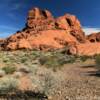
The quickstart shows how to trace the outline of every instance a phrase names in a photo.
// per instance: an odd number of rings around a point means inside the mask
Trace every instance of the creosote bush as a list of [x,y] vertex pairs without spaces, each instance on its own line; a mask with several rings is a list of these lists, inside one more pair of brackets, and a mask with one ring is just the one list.
[[3,67],[2,70],[4,70],[6,74],[12,74],[16,71],[16,67],[5,66],[7,67]]

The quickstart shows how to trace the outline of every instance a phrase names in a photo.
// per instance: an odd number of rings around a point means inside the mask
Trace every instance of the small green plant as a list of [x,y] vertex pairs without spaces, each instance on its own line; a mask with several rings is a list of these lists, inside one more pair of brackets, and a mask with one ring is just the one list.
[[1,69],[4,70],[6,74],[12,74],[16,71],[16,67],[13,67],[7,66]]

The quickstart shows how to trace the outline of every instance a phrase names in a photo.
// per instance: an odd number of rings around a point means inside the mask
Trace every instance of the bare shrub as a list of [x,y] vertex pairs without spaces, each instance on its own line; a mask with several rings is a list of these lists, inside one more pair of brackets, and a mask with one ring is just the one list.
[[57,89],[58,91],[61,85],[62,81],[64,81],[64,77],[62,75],[61,76],[59,72],[59,74],[55,72],[52,71],[52,70],[45,68],[38,68],[37,73],[36,74],[31,76],[33,84],[33,88],[35,92],[43,93],[48,96],[56,95],[55,94],[57,91]]

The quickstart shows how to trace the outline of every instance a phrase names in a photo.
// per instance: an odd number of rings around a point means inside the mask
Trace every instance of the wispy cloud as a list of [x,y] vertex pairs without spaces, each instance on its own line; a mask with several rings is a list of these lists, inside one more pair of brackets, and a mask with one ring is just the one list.
[[6,38],[13,34],[13,33],[1,32],[0,33],[0,38]]
[[83,30],[87,35],[95,32],[100,32],[100,28],[90,27],[83,27]]
[[19,29],[16,28],[11,26],[1,25],[0,26],[0,38],[4,38],[9,36],[14,33]]
[[4,25],[0,25],[0,29],[11,30],[16,30],[17,28],[10,26]]

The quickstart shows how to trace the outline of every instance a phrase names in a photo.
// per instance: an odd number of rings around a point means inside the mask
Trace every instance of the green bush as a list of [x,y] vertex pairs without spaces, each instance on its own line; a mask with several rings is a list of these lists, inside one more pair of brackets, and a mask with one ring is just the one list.
[[41,65],[46,65],[48,67],[56,67],[60,64],[59,63],[55,57],[51,56],[42,56],[42,58],[41,56],[39,60]]
[[1,69],[4,70],[6,74],[13,74],[16,70],[16,68],[14,67],[7,66]]
[[99,67],[100,69],[100,55],[96,55],[95,57],[95,61],[98,68]]

